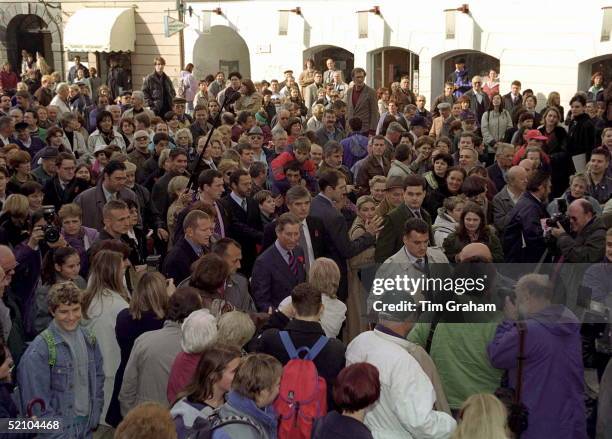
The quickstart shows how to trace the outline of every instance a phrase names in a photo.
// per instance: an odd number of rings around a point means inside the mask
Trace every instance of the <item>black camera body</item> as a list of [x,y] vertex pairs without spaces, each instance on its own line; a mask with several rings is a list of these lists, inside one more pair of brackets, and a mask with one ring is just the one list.
[[44,234],[44,238],[47,243],[55,243],[59,241],[60,237],[60,229],[56,225],[56,216],[55,207],[51,205],[47,205],[42,207],[43,213],[43,217],[46,223],[42,228]]
[[564,198],[558,199],[558,206],[559,212],[546,219],[546,223],[547,227],[556,227],[559,225],[567,232],[569,233],[571,227],[569,218],[567,214],[567,207],[568,209],[567,201]]

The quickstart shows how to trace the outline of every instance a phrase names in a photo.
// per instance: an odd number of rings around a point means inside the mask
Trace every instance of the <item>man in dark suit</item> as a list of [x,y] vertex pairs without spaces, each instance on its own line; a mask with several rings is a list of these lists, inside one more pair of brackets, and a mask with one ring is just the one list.
[[253,269],[253,275],[251,281],[252,292],[257,309],[262,312],[266,312],[270,307],[276,308],[284,298],[288,296],[293,288],[306,280],[306,274],[304,266],[304,255],[302,250],[299,246],[300,230],[300,220],[291,213],[285,213],[277,219],[276,232],[277,238],[274,244],[263,252],[256,260]]
[[164,174],[154,185],[151,192],[151,200],[155,205],[157,211],[161,213],[162,219],[166,219],[166,214],[170,205],[170,197],[168,193],[168,185],[171,179],[177,176],[183,175],[189,178],[189,174],[186,172],[188,161],[187,152],[182,148],[176,148],[171,150],[168,158],[170,169],[170,171]]
[[80,192],[87,188],[86,182],[75,178],[76,162],[76,158],[70,153],[60,153],[56,161],[57,174],[43,187],[44,198],[43,199],[43,205],[53,205],[57,212],[63,204],[71,203]]
[[472,88],[463,95],[470,98],[470,109],[476,116],[476,124],[478,127],[480,126],[483,114],[490,108],[490,100],[487,94],[482,90],[483,81],[480,76],[474,76],[472,79]]
[[322,220],[325,230],[325,240],[327,244],[328,256],[335,261],[339,268],[341,273],[340,285],[338,291],[338,297],[342,300],[346,300],[348,294],[347,275],[347,260],[374,245],[382,220],[378,218],[365,224],[366,232],[360,237],[353,241],[349,240],[347,223],[340,210],[336,208],[336,203],[340,202],[346,191],[346,181],[344,175],[337,171],[329,171],[322,174],[319,179],[319,186],[321,191],[313,200],[311,206],[311,215]]
[[509,218],[509,214],[512,210],[519,199],[526,189],[528,178],[527,170],[519,166],[514,166],[508,170],[506,177],[507,179],[507,185],[502,188],[494,197],[491,204],[492,205],[493,223],[500,236],[502,236]]
[[514,146],[510,144],[500,143],[497,146],[495,157],[495,163],[487,168],[487,171],[489,178],[495,185],[497,192],[501,191],[506,184],[506,174],[512,165],[512,161],[514,156]]
[[82,225],[87,227],[94,228],[100,232],[103,228],[103,208],[107,201],[118,199],[125,200],[130,199],[137,203],[137,198],[133,191],[125,187],[127,179],[125,164],[115,160],[111,160],[104,168],[102,177],[96,186],[86,190],[77,196],[74,201],[81,208],[83,213],[82,220]]
[[261,245],[263,234],[263,227],[258,203],[247,195],[251,192],[252,180],[247,171],[241,169],[231,173],[230,180],[231,193],[221,201],[230,217],[229,226],[226,232],[228,236],[241,243],[243,252],[243,260],[241,272],[248,278],[251,274],[252,269],[257,255],[257,246]]
[[404,180],[404,202],[390,212],[385,216],[383,228],[376,242],[375,257],[375,262],[379,263],[383,263],[390,257],[397,253],[403,247],[403,232],[406,221],[410,218],[419,218],[424,220],[429,226],[430,242],[434,242],[431,226],[431,217],[427,211],[421,207],[426,194],[426,181],[421,175],[409,175]]
[[168,278],[173,278],[176,286],[191,274],[191,266],[196,260],[209,251],[210,247],[210,239],[213,233],[213,221],[210,216],[200,210],[195,210],[186,215],[183,224],[185,232],[185,236],[175,243],[165,260],[162,272]]
[[[320,219],[310,215],[311,196],[307,189],[301,186],[295,186],[290,189],[285,196],[285,202],[289,212],[296,216],[300,222],[301,233],[300,236],[300,247],[303,249],[305,258],[305,266],[307,273],[314,259],[325,256],[327,252],[324,235],[325,231],[323,223]],[[276,220],[265,226],[263,238],[263,249],[266,249],[275,243],[276,237]]]
[[522,194],[513,209],[509,213],[502,241],[506,262],[533,263],[540,261],[547,248],[541,221],[549,216],[546,210],[546,203],[551,190],[550,175],[539,170],[528,180],[526,192]]
[[522,106],[522,101],[523,97],[520,93],[521,87],[521,81],[516,80],[511,83],[511,92],[510,92],[503,96],[504,104],[504,108],[513,116],[516,109]]
[[14,132],[14,128],[13,121],[9,115],[0,117],[0,147],[3,147],[7,145],[16,142],[13,136]]

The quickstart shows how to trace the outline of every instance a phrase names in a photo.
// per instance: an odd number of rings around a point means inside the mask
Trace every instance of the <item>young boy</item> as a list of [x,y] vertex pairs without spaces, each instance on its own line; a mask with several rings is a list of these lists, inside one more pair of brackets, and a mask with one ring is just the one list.
[[297,161],[300,165],[301,176],[305,180],[308,187],[311,192],[316,192],[316,166],[310,158],[310,149],[311,145],[309,140],[305,137],[298,137],[292,146],[292,150],[286,151],[282,153],[271,162],[272,175],[276,186],[284,193],[290,186],[285,174],[285,165],[292,161]]
[[92,430],[97,428],[104,403],[103,387],[104,383],[104,375],[102,355],[95,336],[80,325],[82,314],[81,303],[82,291],[72,282],[63,282],[54,285],[49,292],[48,299],[49,310],[53,318],[48,328],[34,339],[21,359],[17,372],[17,379],[21,394],[22,409],[25,414],[28,402],[38,399],[44,400],[45,410],[34,414],[41,420],[61,418],[61,424],[54,433],[48,434],[49,438],[70,438],[84,439],[92,437]]

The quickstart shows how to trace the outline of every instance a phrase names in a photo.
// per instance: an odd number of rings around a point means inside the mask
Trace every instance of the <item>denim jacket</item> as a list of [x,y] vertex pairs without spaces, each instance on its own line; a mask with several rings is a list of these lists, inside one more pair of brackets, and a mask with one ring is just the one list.
[[[56,417],[62,418],[64,431],[47,437],[60,438],[65,438],[68,430],[75,422],[75,413],[73,408],[75,397],[73,390],[74,380],[73,361],[70,349],[52,324],[48,327],[55,341],[55,364],[52,368],[49,364],[49,348],[46,342],[40,334],[32,341],[22,358],[18,367],[17,376],[21,394],[22,412],[25,413],[28,403],[34,399],[40,398],[45,402],[46,410],[37,417],[41,418]],[[104,401],[103,392],[104,379],[103,362],[101,352],[97,343],[90,333],[80,327],[76,330],[83,331],[87,345],[90,405],[89,417],[87,421],[87,429],[94,429],[98,424]]]

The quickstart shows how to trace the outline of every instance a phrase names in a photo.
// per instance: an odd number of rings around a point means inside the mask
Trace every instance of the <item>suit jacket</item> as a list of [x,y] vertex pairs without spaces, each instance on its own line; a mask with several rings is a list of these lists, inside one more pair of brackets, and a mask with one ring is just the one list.
[[497,231],[502,235],[508,219],[508,215],[515,205],[508,191],[507,187],[503,187],[493,199],[492,204],[493,223]]
[[490,100],[487,94],[483,90],[482,95],[483,99],[480,107],[475,93],[472,88],[463,95],[470,98],[470,109],[476,116],[476,122],[478,126],[480,126],[482,119],[483,114],[489,109],[490,105]]
[[304,102],[309,114],[313,113],[312,112],[312,107],[317,99],[318,95],[318,90],[323,87],[323,83],[319,86],[315,83],[314,83],[304,88],[303,92]]
[[[405,203],[401,203],[400,205],[391,211],[385,216],[384,227],[380,233],[376,243],[375,256],[375,262],[382,263],[388,258],[398,252],[403,247],[403,231],[405,222],[409,219],[414,217],[412,211],[407,207]],[[431,227],[431,217],[429,213],[421,207],[420,211],[422,219],[426,221],[429,226],[430,242],[435,242]]]
[[[103,220],[103,208],[106,203],[106,199],[102,187],[102,180],[94,187],[88,189],[78,195],[73,201],[80,206],[83,212],[82,221],[82,225],[88,227],[93,228],[99,231],[102,231],[104,227]],[[131,199],[138,204],[137,198],[133,191],[127,188],[123,188],[118,192],[117,197],[118,199],[125,200]]]
[[171,250],[166,257],[163,266],[162,273],[168,278],[173,278],[175,285],[177,285],[191,275],[191,266],[199,257],[185,238],[182,238],[174,244]]
[[338,291],[338,297],[344,301],[347,297],[348,293],[347,274],[347,260],[355,256],[374,244],[376,239],[373,235],[366,233],[360,237],[353,241],[349,240],[347,223],[341,212],[332,205],[330,201],[320,194],[313,198],[311,206],[311,215],[321,220],[324,226],[325,231],[324,235],[329,257],[335,261],[339,268],[341,273],[341,279]]
[[345,101],[347,106],[346,120],[350,120],[350,118],[356,117],[362,120],[362,132],[366,132],[371,130],[375,130],[379,119],[378,101],[375,90],[368,86],[364,85],[356,105],[353,106],[352,98],[354,87],[349,87],[345,97]]
[[[176,218],[175,225],[175,229],[173,237],[173,242],[176,242],[184,236],[183,222],[185,217],[190,211],[194,209],[193,203],[188,206],[179,212]],[[226,237],[228,234],[230,223],[229,215],[224,204],[220,201],[215,201],[216,204],[220,211],[223,224],[223,228]],[[217,221],[217,218],[214,219]]]
[[503,96],[504,107],[512,116],[514,113],[514,111],[522,105],[522,96],[523,95],[519,94],[515,103],[512,99],[511,93],[509,92]]
[[[325,238],[325,229],[322,221],[318,218],[309,215],[306,219],[306,223],[309,231],[315,259],[320,257],[324,257],[327,253]],[[276,219],[264,227],[263,242],[263,251],[272,245],[273,245],[277,238],[275,228],[277,223]],[[303,249],[305,253],[307,249]]]
[[[170,198],[168,192],[168,185],[171,179],[180,174],[172,172],[168,172],[158,179],[153,186],[151,193],[151,200],[155,206],[157,212],[159,212],[165,225],[166,216],[168,209],[170,205]],[[187,173],[185,176],[189,177]]]
[[252,297],[249,292],[249,282],[244,276],[238,273],[235,273],[230,275],[226,283],[224,293],[225,299],[233,305],[239,310],[245,312],[256,312],[255,304]]
[[61,206],[72,202],[78,194],[87,189],[87,182],[74,178],[63,190],[59,182],[59,178],[57,175],[47,182],[43,188],[44,197],[43,200],[43,205],[53,205],[57,212]]
[[242,266],[240,272],[249,278],[257,255],[257,246],[260,245],[263,237],[263,227],[259,207],[257,202],[251,198],[247,198],[247,209],[246,213],[232,198],[230,194],[221,200],[229,216],[229,224],[225,229],[226,235],[238,241],[242,247]]
[[[434,277],[443,278],[450,274],[450,270],[448,258],[440,248],[436,247],[428,247],[425,259],[425,272],[421,271],[409,260],[403,246],[394,254],[385,260],[383,264],[378,269],[376,273],[376,279],[395,279],[397,275],[401,277],[418,278],[424,274],[429,278]],[[436,299],[433,291],[425,293],[419,290],[412,299],[416,302],[425,298],[429,299]],[[368,309],[372,309],[372,300],[379,300],[385,297],[371,293],[368,298]]]
[[540,220],[548,217],[545,205],[530,192],[525,192],[521,196],[509,214],[503,236],[503,251],[507,262],[531,263],[538,262],[546,250],[546,243]]
[[290,295],[295,286],[306,281],[306,275],[305,268],[302,262],[304,258],[303,250],[298,246],[293,251],[294,256],[298,259],[298,271],[297,275],[294,274],[275,245],[272,245],[267,249],[257,258],[253,267],[253,275],[251,279],[251,287],[253,296],[257,309],[261,312],[267,312],[270,306],[276,308],[284,298]]
[[506,185],[506,181],[504,179],[503,172],[496,161],[493,165],[487,167],[487,171],[489,178],[494,184],[498,192],[502,190],[502,188]]

